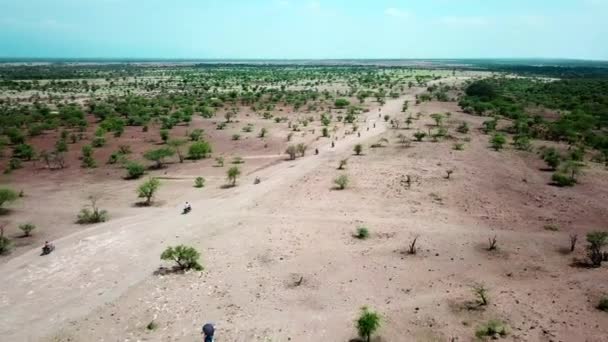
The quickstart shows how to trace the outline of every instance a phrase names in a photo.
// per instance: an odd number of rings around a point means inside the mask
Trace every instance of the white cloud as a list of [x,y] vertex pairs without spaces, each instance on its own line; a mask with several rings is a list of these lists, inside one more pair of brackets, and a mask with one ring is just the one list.
[[387,8],[385,11],[385,15],[393,17],[404,18],[406,18],[410,16],[411,15],[410,12],[396,8]]

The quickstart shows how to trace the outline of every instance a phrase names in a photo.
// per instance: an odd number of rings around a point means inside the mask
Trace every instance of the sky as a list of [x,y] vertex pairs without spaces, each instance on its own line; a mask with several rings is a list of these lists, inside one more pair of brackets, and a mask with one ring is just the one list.
[[311,59],[367,58],[564,58],[608,60],[608,0],[0,0],[0,57],[75,58],[108,58]]

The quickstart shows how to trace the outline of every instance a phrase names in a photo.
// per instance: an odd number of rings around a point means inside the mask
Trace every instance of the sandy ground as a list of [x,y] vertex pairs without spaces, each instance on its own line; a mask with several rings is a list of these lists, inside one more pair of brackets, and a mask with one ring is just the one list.
[[[608,315],[593,308],[600,297],[608,292],[608,268],[588,269],[570,266],[574,257],[584,257],[583,236],[589,230],[606,229],[608,182],[606,171],[594,165],[586,169],[579,186],[565,190],[548,186],[550,174],[539,170],[543,165],[536,156],[509,149],[498,153],[487,148],[488,138],[477,130],[483,119],[460,114],[454,104],[430,102],[411,109],[427,113],[452,111],[450,133],[461,119],[469,121],[473,129],[464,151],[451,150],[453,141],[413,143],[409,149],[397,145],[398,132],[411,136],[414,130],[392,130],[378,118],[377,109],[365,114],[370,130],[362,129],[362,136],[341,136],[333,150],[327,140],[319,140],[319,155],[265,164],[248,172],[234,189],[220,189],[220,176],[202,191],[174,180],[159,197],[172,199],[157,208],[130,208],[107,223],[73,233],[56,241],[57,251],[43,259],[35,249],[0,264],[3,280],[0,284],[0,333],[8,341],[191,341],[200,339],[200,325],[211,320],[218,326],[218,341],[348,341],[356,336],[353,324],[361,306],[368,305],[382,314],[383,324],[375,341],[473,341],[475,327],[490,319],[504,319],[512,329],[506,341],[608,341]],[[201,250],[205,271],[182,274],[153,275],[162,264],[158,257],[165,247],[182,242]],[[474,299],[470,285],[482,282],[489,290],[490,304],[483,310],[468,310],[465,305]],[[349,174],[351,185],[344,191],[332,190],[332,180],[341,173]],[[563,254],[570,232],[578,233],[581,241],[575,254]],[[181,217],[176,206],[183,197],[193,201],[193,213]],[[388,101],[380,113],[399,114],[403,99]],[[413,236],[419,236],[419,253],[413,256],[403,253]],[[368,227],[372,234],[367,241],[351,237],[359,225]],[[107,184],[108,191],[117,199],[132,189],[113,190],[125,183]],[[488,238],[497,235],[498,251],[485,251]],[[352,145],[363,142],[365,147],[363,156],[352,156]],[[368,146],[383,137],[389,139],[388,147],[372,149]],[[427,114],[413,125],[425,129],[431,122]],[[335,170],[340,159],[350,158],[345,171]],[[159,325],[153,332],[145,328],[152,320]],[[559,227],[559,232],[543,229],[549,223]],[[450,179],[445,179],[445,169],[455,169]],[[405,176],[410,175],[415,182],[407,188]],[[261,177],[261,184],[253,184],[254,177]]]

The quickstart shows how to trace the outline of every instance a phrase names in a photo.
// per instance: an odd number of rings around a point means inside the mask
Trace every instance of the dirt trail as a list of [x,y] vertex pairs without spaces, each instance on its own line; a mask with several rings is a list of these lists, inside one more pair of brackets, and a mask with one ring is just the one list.
[[[330,148],[329,143],[319,147],[320,155],[310,155],[295,162],[283,162],[241,178],[236,188],[211,191],[211,197],[192,200],[194,211],[183,217],[176,208],[157,208],[143,209],[140,215],[111,221],[55,241],[57,250],[47,257],[40,257],[37,248],[0,266],[3,280],[0,284],[0,311],[3,317],[0,321],[0,334],[8,341],[36,340],[55,331],[64,324],[87,314],[102,304],[113,301],[133,286],[150,277],[160,264],[159,255],[166,246],[202,239],[217,233],[213,227],[222,222],[231,219],[231,214],[243,211],[270,192],[288,189],[288,185],[342,153],[351,150],[354,144],[381,134],[386,130],[386,124],[378,118],[378,112],[374,111],[361,116],[371,126],[368,132],[363,124],[360,138],[356,133],[337,140],[335,148]],[[404,99],[389,100],[383,107],[382,112],[398,112]],[[257,176],[264,181],[254,186],[253,180]],[[194,224],[208,228],[204,230],[191,229]],[[374,129],[372,122],[378,123]]]

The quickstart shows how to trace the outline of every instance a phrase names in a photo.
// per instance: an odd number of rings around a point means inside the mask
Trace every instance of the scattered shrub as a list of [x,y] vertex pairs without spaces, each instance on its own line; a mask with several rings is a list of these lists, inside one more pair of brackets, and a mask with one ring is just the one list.
[[286,150],[285,153],[289,155],[289,160],[295,160],[297,156],[297,151],[298,153],[297,147],[294,145],[289,145]]
[[18,193],[12,190],[13,189],[4,188],[0,188],[0,210],[4,204],[13,202],[19,198]]
[[145,166],[137,162],[131,161],[133,162],[128,162],[125,167],[126,171],[127,169],[127,174],[126,178],[129,179],[135,179],[139,178],[144,175],[145,171]]
[[576,182],[576,181],[567,175],[564,174],[559,172],[557,172],[552,175],[552,178],[551,178],[555,185],[562,187],[571,186],[573,186]]
[[457,132],[464,134],[468,133],[469,131],[469,127],[467,122],[463,122],[456,128]]
[[4,236],[4,232],[5,224],[1,225],[0,226],[0,255],[6,254],[7,253],[11,250],[12,246],[12,241],[8,238]]
[[216,165],[219,167],[223,167],[224,165],[224,157],[219,156],[221,157],[215,157]]
[[195,180],[195,187],[198,188],[203,188],[205,185],[205,179],[202,177],[197,177]]
[[138,196],[140,198],[144,198],[145,200],[144,205],[148,206],[151,205],[154,196],[160,186],[160,181],[156,178],[152,177],[140,185],[137,190]]
[[473,292],[476,296],[478,300],[478,304],[484,306],[488,305],[488,303],[487,288],[482,284],[477,284],[472,287]]
[[205,158],[207,158],[210,153],[212,153],[212,149],[210,143],[205,141],[197,141],[190,146],[189,149],[188,155],[190,159],[197,160]]
[[31,233],[36,227],[35,225],[30,223],[25,223],[27,224],[21,224],[19,227],[19,229],[23,231],[25,237],[27,237],[31,235]]
[[232,166],[227,172],[227,178],[231,186],[236,186],[236,182],[239,175],[240,177],[241,172],[238,166]]
[[370,310],[366,307],[363,307],[360,315],[356,322],[356,327],[359,337],[363,339],[367,342],[371,342],[371,336],[380,328],[381,322],[381,318],[379,314],[375,312]]
[[490,142],[491,145],[494,150],[498,151],[503,148],[503,147],[506,142],[506,138],[503,134],[499,133],[496,133],[491,137]]
[[542,158],[545,162],[552,170],[556,170],[559,165],[561,161],[561,156],[557,151],[555,148],[547,148],[543,150]]
[[147,151],[144,155],[143,155],[145,159],[147,159],[156,163],[155,168],[159,169],[162,168],[165,158],[172,156],[175,154],[174,150],[164,147],[165,148],[161,148]]
[[341,159],[339,163],[338,170],[343,170],[347,164],[348,160],[349,159]]
[[497,246],[497,236],[495,236],[491,238],[488,238],[488,250],[491,251],[496,250]]
[[200,254],[195,248],[188,246],[183,245],[179,245],[174,247],[170,246],[161,254],[161,260],[168,260],[176,262],[179,269],[184,270],[188,270],[193,269],[198,271],[203,270],[203,266],[199,262]]
[[361,155],[361,154],[363,150],[363,148],[361,144],[356,144],[353,149],[356,155]]
[[588,252],[588,256],[591,262],[592,266],[596,267],[600,267],[604,256],[602,251],[604,247],[608,244],[608,232],[603,232],[598,231],[587,234],[587,240],[588,244],[587,248]]
[[421,131],[418,131],[412,135],[415,137],[416,141],[420,142],[422,141],[425,136],[426,138],[426,133],[425,133]]
[[370,233],[367,227],[358,227],[355,236],[358,239],[366,239],[369,237]]
[[337,189],[342,190],[346,188],[349,182],[349,179],[347,175],[343,174],[334,179],[334,183],[336,184],[337,188]]
[[606,312],[608,312],[608,296],[605,297],[601,299],[600,300],[597,307],[600,310]]
[[308,147],[307,145],[303,143],[299,143],[296,147],[298,153],[299,153],[301,157],[304,157],[307,149]]
[[484,339],[482,338],[488,337],[495,338],[500,337],[504,337],[508,335],[508,326],[504,322],[497,320],[490,320],[490,321],[482,325],[477,329],[475,334],[477,338]]
[[89,199],[90,203],[89,207],[82,208],[77,217],[77,223],[82,224],[90,224],[103,222],[107,221],[108,217],[108,213],[106,210],[100,209],[97,205],[98,198],[95,196],[90,196]]

